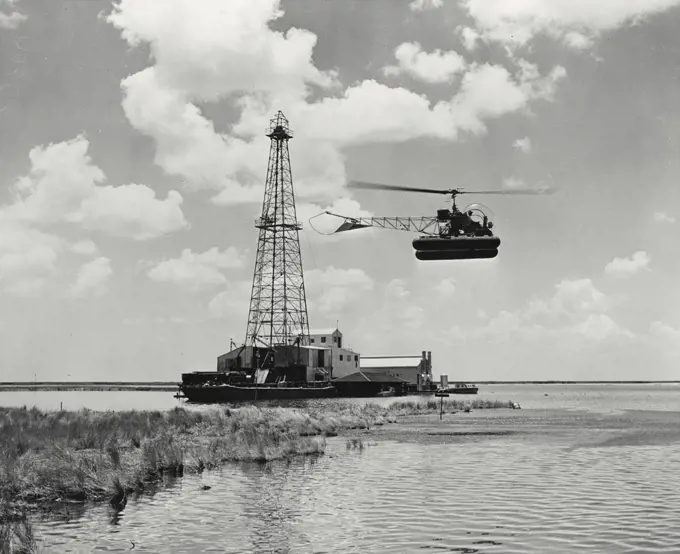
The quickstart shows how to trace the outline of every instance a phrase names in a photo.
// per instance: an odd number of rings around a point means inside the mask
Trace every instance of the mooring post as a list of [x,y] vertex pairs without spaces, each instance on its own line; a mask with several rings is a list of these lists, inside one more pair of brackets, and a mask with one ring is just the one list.
[[440,420],[442,420],[443,416],[443,398],[449,396],[449,393],[443,392],[436,392],[434,397],[440,397]]

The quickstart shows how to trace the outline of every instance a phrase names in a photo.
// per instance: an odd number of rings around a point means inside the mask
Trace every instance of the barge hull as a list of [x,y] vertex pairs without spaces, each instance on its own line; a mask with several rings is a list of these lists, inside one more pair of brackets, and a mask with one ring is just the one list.
[[208,386],[182,386],[181,390],[188,401],[200,403],[216,403],[263,400],[298,399],[330,398],[338,396],[337,390],[334,386],[314,387],[238,386],[226,384]]

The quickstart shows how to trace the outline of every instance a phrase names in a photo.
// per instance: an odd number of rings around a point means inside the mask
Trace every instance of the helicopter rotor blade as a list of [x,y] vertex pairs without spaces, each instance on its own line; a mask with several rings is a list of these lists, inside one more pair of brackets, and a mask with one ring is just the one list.
[[404,191],[413,192],[417,192],[438,194],[449,195],[456,191],[449,189],[447,190],[423,188],[409,187],[362,181],[353,181],[348,181],[348,188],[370,189],[379,190]]
[[475,190],[467,191],[462,191],[458,194],[486,194],[509,195],[551,195],[557,192],[553,189],[547,188],[545,189],[509,189],[491,190],[479,191]]

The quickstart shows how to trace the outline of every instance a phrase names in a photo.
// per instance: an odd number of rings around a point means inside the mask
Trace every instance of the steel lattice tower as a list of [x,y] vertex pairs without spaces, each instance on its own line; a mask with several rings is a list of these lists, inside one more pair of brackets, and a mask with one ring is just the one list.
[[280,110],[271,121],[265,136],[270,137],[270,150],[262,213],[255,226],[260,229],[251,296],[245,345],[264,344],[268,346],[293,344],[299,338],[299,344],[307,344],[309,336],[307,309],[299,235],[302,224],[297,221],[288,144],[293,135],[283,114]]

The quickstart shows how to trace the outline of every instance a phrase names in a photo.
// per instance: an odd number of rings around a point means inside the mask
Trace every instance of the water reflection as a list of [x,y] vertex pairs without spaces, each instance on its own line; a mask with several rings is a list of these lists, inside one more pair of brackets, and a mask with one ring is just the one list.
[[299,524],[304,504],[304,496],[309,487],[305,474],[314,469],[315,459],[311,458],[307,460],[298,460],[265,464],[250,464],[240,467],[246,479],[246,486],[241,490],[240,501],[246,523],[251,531],[252,551],[267,553],[288,554],[295,551],[294,545],[309,544],[309,540],[299,532]]

